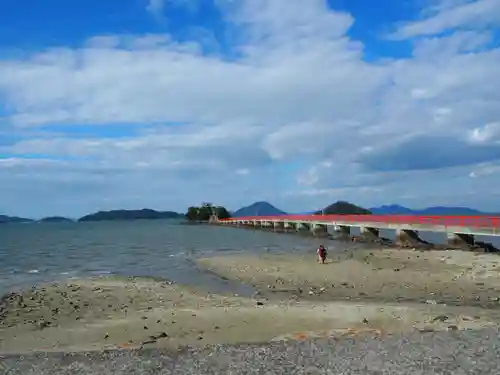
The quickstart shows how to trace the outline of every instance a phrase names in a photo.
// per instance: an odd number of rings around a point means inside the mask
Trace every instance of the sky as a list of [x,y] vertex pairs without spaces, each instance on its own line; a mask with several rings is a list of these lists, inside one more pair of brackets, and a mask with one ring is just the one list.
[[80,216],[97,210],[150,208],[185,212],[188,206],[210,201],[232,210],[263,199],[288,212],[308,212],[342,199],[367,207],[396,203],[414,208],[441,205],[467,206],[489,211],[500,211],[500,0],[44,0],[9,0],[0,2],[0,213],[32,217],[52,215]]

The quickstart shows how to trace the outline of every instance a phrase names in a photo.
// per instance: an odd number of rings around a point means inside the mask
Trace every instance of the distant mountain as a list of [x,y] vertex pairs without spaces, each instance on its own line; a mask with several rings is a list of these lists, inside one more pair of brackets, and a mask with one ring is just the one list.
[[66,222],[74,222],[74,220],[69,218],[57,216],[54,216],[50,217],[46,217],[39,220],[39,222],[55,223]]
[[143,209],[139,210],[120,210],[102,211],[84,216],[78,219],[79,222],[94,221],[119,221],[128,220],[151,219],[163,219],[186,218],[183,214],[171,211],[157,211],[150,209]]
[[286,212],[280,210],[267,202],[256,202],[248,206],[243,207],[232,213],[232,217],[256,216],[272,216],[287,215]]
[[391,205],[382,205],[384,206],[370,208],[370,210],[373,214],[380,215],[389,214],[406,215],[410,215],[415,214],[414,211],[408,208],[395,204]]
[[385,206],[375,207],[370,209],[373,213],[381,215],[386,214],[409,215],[427,215],[431,216],[438,215],[486,215],[488,214],[475,209],[464,207],[450,207],[440,206],[430,207],[422,209],[411,209],[403,206],[397,205],[383,205]]
[[0,224],[11,223],[26,223],[33,222],[34,220],[27,218],[17,217],[13,216],[13,217],[5,215],[0,215]]
[[359,214],[357,215],[371,214],[371,211],[348,202],[344,201],[338,201],[326,207],[322,210],[315,212],[315,214]]
[[475,209],[464,207],[441,207],[437,206],[435,207],[430,207],[420,210],[415,210],[416,213],[422,215],[473,215],[471,216],[478,215],[484,215],[488,214]]

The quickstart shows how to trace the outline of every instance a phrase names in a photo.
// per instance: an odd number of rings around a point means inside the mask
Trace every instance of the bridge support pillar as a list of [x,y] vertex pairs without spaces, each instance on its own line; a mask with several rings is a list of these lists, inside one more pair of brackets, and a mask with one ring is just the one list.
[[378,238],[379,236],[379,229],[377,228],[362,226],[361,228],[360,226],[360,231],[361,235],[367,238]]
[[475,239],[473,235],[462,233],[447,233],[448,243],[450,246],[460,248],[460,247],[464,247],[473,246],[475,243]]
[[327,225],[321,224],[312,224],[311,227],[311,231],[314,236],[321,237],[328,237],[328,229]]
[[396,230],[396,243],[400,246],[410,246],[416,243],[420,243],[423,242],[420,238],[417,231],[412,230],[408,230],[398,229],[400,230]]
[[304,223],[297,223],[296,226],[296,231],[299,232],[303,232],[310,231],[310,226],[308,224]]
[[335,234],[335,237],[340,238],[346,238],[350,236],[351,229],[349,226],[345,226],[337,225],[335,226],[334,226],[333,230]]
[[284,222],[283,224],[285,232],[291,230],[295,230],[295,225],[292,223],[288,222]]
[[284,231],[285,227],[284,229],[284,223],[282,222],[276,221],[274,222],[273,223],[274,227],[274,231],[276,232],[280,232]]

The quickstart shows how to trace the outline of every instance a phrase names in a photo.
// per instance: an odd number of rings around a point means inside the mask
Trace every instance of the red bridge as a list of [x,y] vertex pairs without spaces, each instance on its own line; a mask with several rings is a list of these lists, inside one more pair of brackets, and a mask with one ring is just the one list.
[[461,243],[474,244],[474,235],[500,236],[500,217],[492,216],[429,216],[407,215],[285,215],[281,216],[262,216],[240,217],[220,220],[220,224],[240,226],[249,226],[271,228],[278,230],[310,230],[316,234],[329,233],[329,227],[336,233],[348,235],[351,227],[359,227],[363,235],[378,236],[380,229],[390,229],[396,231],[396,238],[401,240],[410,239],[418,240],[418,231],[426,231],[447,233],[450,243]]

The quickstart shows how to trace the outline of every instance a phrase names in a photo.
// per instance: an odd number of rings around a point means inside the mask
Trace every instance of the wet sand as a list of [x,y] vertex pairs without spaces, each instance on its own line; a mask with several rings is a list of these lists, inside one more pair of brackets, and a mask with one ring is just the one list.
[[497,269],[500,259],[497,255],[450,251],[378,250],[348,250],[338,254],[323,265],[317,263],[315,256],[283,255],[227,255],[197,260],[200,266],[224,277],[255,285],[259,293],[255,298],[216,295],[164,281],[144,278],[127,278],[109,277],[71,281],[67,283],[44,285],[16,294],[5,296],[0,302],[0,354],[40,351],[86,351],[121,348],[173,348],[225,343],[250,343],[362,334],[375,335],[421,331],[473,329],[496,326],[500,320],[500,273]]
[[342,300],[360,301],[433,303],[462,306],[466,305],[494,309],[500,306],[500,257],[495,254],[483,254],[455,250],[443,251],[420,251],[410,250],[376,249],[374,250],[348,250],[334,254],[324,265],[318,264],[314,254],[308,255],[281,255],[275,254],[221,256],[197,260],[199,265],[226,278],[235,279],[254,285],[262,294],[271,299],[282,298],[323,301]]

